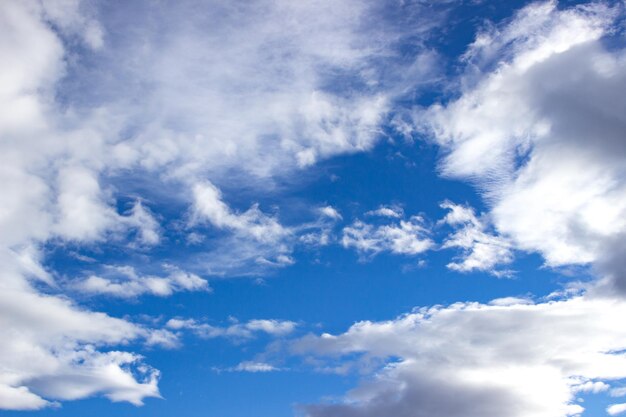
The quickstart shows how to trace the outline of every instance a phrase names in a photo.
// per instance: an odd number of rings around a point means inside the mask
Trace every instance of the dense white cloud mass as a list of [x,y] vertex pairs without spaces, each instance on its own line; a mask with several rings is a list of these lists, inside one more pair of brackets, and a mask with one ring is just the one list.
[[[309,336],[298,340],[291,346],[294,353],[324,358],[360,355],[361,368],[367,369],[378,360],[385,360],[385,366],[346,396],[344,403],[309,406],[304,409],[309,417],[366,417],[370,416],[429,417],[436,415],[442,417],[560,417],[579,415],[584,409],[576,400],[579,392],[595,393],[605,391],[612,380],[626,378],[626,330],[623,325],[626,303],[622,299],[581,297],[535,304],[511,300],[490,305],[475,303],[459,303],[446,307],[424,308],[386,322],[358,322],[342,335]],[[619,411],[619,405],[609,410]]]
[[419,216],[413,216],[407,220],[401,220],[397,223],[378,225],[369,224],[358,220],[351,225],[343,229],[341,244],[346,248],[353,248],[363,255],[375,255],[381,252],[386,251],[396,254],[415,255],[426,251],[431,248],[434,244],[429,235],[429,230],[425,227],[423,218]]
[[623,290],[625,273],[623,258],[626,227],[626,141],[626,104],[622,93],[626,88],[626,61],[623,49],[606,49],[602,37],[610,35],[613,21],[622,11],[621,6],[610,7],[599,2],[561,10],[552,2],[531,4],[520,11],[508,25],[493,28],[479,35],[464,57],[468,70],[463,80],[459,98],[445,105],[436,105],[418,115],[419,123],[449,152],[441,166],[444,174],[476,181],[484,191],[492,207],[491,216],[499,233],[509,237],[516,248],[541,252],[549,266],[595,263],[602,273],[610,275],[619,288]]
[[440,221],[458,229],[444,241],[442,248],[461,248],[465,251],[460,260],[447,264],[450,269],[465,272],[476,270],[487,271],[497,276],[510,276],[510,271],[497,269],[498,265],[511,263],[513,259],[511,245],[502,237],[489,233],[485,219],[478,218],[472,208],[445,201],[440,207],[451,211]]

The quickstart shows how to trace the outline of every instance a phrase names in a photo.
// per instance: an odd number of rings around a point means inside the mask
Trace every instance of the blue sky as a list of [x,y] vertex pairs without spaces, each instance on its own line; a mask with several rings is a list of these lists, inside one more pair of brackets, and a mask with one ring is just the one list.
[[626,236],[626,63],[623,2],[371,1],[367,0],[120,2],[42,0],[30,2],[7,1],[0,5],[0,107],[0,255],[2,270],[0,305],[0,409],[4,415],[288,417],[551,417],[619,415],[626,412],[626,267],[624,260]]

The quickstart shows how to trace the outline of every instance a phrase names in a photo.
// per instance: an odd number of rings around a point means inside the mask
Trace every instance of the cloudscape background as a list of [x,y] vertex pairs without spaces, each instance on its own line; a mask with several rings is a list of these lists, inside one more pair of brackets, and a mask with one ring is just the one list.
[[2,415],[73,416],[474,417],[552,417],[626,415],[626,5],[619,1],[517,1],[327,0],[177,1],[6,0],[0,3],[0,389]]

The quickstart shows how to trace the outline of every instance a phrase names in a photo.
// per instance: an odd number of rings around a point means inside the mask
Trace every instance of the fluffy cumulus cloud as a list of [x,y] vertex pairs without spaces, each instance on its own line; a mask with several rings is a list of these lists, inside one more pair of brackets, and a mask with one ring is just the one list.
[[[429,230],[424,224],[424,219],[420,216],[413,216],[408,219],[388,224],[371,224],[358,220],[343,229],[341,241],[342,246],[346,248],[353,248],[362,255],[369,256],[375,255],[381,252],[390,252],[394,254],[415,255],[426,251],[435,245],[429,236]],[[384,217],[394,217],[385,212]]]
[[[306,415],[312,417],[368,417],[381,416],[416,417],[437,415],[443,417],[562,417],[579,415],[585,410],[577,399],[578,393],[598,394],[606,391],[614,381],[626,378],[626,333],[621,323],[626,310],[626,303],[621,299],[581,296],[563,300],[555,300],[536,304],[513,299],[486,304],[464,303],[420,309],[392,320],[383,322],[358,322],[344,333],[337,335],[308,336],[298,340],[291,346],[292,352],[333,361],[339,358],[359,362],[356,367],[366,371],[379,361],[384,363],[339,403],[303,407]],[[609,407],[609,412],[615,414],[623,410],[620,403]]]
[[510,244],[503,238],[489,232],[487,219],[477,217],[473,209],[469,207],[455,204],[450,202],[444,202],[441,207],[450,211],[440,222],[451,226],[456,229],[442,244],[442,248],[461,248],[463,253],[459,260],[452,262],[447,265],[450,269],[462,272],[468,272],[476,270],[487,271],[496,276],[510,276],[511,271],[498,269],[498,265],[512,263],[513,256]]
[[436,105],[418,113],[416,119],[420,127],[448,152],[440,168],[445,175],[472,180],[483,190],[491,206],[491,217],[499,233],[508,238],[516,248],[542,253],[548,266],[592,264],[620,290],[624,288],[623,242],[626,230],[626,150],[624,136],[626,107],[621,93],[626,86],[626,62],[623,48],[606,48],[617,22],[623,15],[623,6],[592,3],[564,9],[558,8],[556,2],[539,2],[523,8],[507,24],[491,27],[479,34],[463,57],[467,70],[460,83],[459,97],[443,105]]

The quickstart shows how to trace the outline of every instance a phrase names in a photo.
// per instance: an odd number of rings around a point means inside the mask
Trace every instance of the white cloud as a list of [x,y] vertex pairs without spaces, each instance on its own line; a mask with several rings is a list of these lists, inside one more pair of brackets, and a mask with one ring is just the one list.
[[295,322],[289,321],[270,320],[262,319],[249,320],[244,327],[252,331],[261,331],[273,335],[277,336],[289,334],[295,329],[297,325]]
[[476,270],[489,272],[497,276],[508,276],[512,272],[504,270],[497,269],[498,265],[512,263],[513,257],[510,243],[500,236],[488,232],[488,226],[484,218],[478,218],[472,208],[448,202],[444,202],[441,207],[450,211],[441,221],[451,226],[457,230],[444,241],[442,248],[462,248],[464,252],[460,261],[452,262],[447,265],[450,269],[462,272],[470,272]]
[[297,231],[280,223],[277,218],[263,213],[256,204],[242,213],[235,212],[224,202],[220,190],[209,182],[194,185],[194,204],[191,220],[191,226],[207,221],[218,229],[225,229],[230,233],[228,237],[220,242],[220,245],[203,259],[202,266],[211,274],[240,274],[245,275],[254,274],[268,269],[287,266],[294,263],[291,253],[293,249],[293,243]]
[[626,62],[623,49],[606,50],[601,39],[611,33],[611,26],[621,7],[611,9],[600,2],[560,10],[554,1],[527,5],[507,25],[493,26],[478,37],[466,54],[467,74],[461,81],[460,97],[444,105],[436,105],[417,115],[417,120],[448,153],[442,164],[443,174],[475,181],[484,192],[491,207],[490,215],[498,232],[508,237],[517,249],[541,252],[548,266],[594,263],[603,273],[611,275],[618,288],[624,288],[623,242],[626,231],[626,187],[624,172],[626,165],[626,149],[623,138],[626,104],[620,92],[626,88]]
[[[343,401],[337,404],[324,404],[305,407],[306,415],[313,417],[419,416],[462,417],[472,416],[489,417],[561,417],[579,415],[584,409],[576,400],[577,393],[584,392],[591,394],[605,392],[612,381],[626,379],[626,333],[622,325],[626,304],[623,300],[583,296],[565,300],[534,304],[528,302],[499,305],[464,303],[420,309],[390,321],[376,322],[365,321],[354,324],[347,332],[337,335],[308,336],[297,340],[291,346],[292,353],[324,360],[339,360],[368,375],[359,387],[349,392]],[[385,365],[381,368],[371,366],[381,362]]]
[[526,304],[533,304],[532,300],[528,298],[518,297],[503,297],[501,298],[497,298],[490,301],[488,305],[501,306],[517,305]]
[[[157,385],[158,372],[143,364],[139,355],[109,349],[139,339],[150,340],[152,331],[126,321],[83,309],[64,298],[39,294],[24,280],[22,266],[16,262],[13,254],[2,252],[3,269],[1,285],[0,307],[3,313],[0,319],[0,327],[4,336],[0,351],[0,409],[37,409],[52,405],[54,400],[76,399],[96,395],[102,395],[117,401],[128,401],[139,405],[145,397],[159,397]],[[164,344],[156,340],[152,344]]]
[[239,372],[250,372],[254,373],[261,372],[271,372],[279,369],[272,365],[261,362],[245,361],[240,363],[236,366],[228,370]]
[[404,212],[402,208],[398,206],[380,206],[378,209],[366,212],[365,215],[368,216],[376,216],[396,218],[401,218],[404,216]]
[[329,206],[325,206],[317,209],[320,217],[311,223],[300,226],[298,241],[306,247],[326,246],[335,241],[336,237],[333,230],[337,223],[344,219],[341,214],[336,208]]
[[141,295],[148,294],[164,297],[180,291],[211,291],[207,281],[192,273],[188,273],[170,265],[165,265],[164,269],[170,272],[165,276],[143,275],[137,272],[132,266],[106,266],[104,276],[98,275],[92,275],[73,284],[73,288],[84,293],[124,298],[133,298]]
[[173,318],[166,323],[166,327],[173,330],[190,330],[199,337],[208,339],[222,337],[238,340],[242,340],[255,338],[260,333],[264,333],[275,337],[284,336],[294,331],[298,324],[291,321],[287,321],[264,319],[256,319],[243,323],[236,322],[226,327],[213,326],[206,323],[200,323],[192,319],[187,319]]
[[35,410],[43,408],[50,405],[50,403],[39,396],[30,392],[25,386],[16,387],[0,384],[0,402],[2,409],[9,410]]
[[325,206],[320,208],[320,213],[324,216],[332,220],[340,220],[343,218],[342,217],[338,210],[331,206]]
[[206,182],[194,185],[194,204],[193,221],[197,222],[202,219],[206,219],[218,228],[225,228],[230,229],[261,242],[276,244],[289,235],[290,231],[279,223],[278,220],[263,213],[259,210],[258,205],[254,205],[249,209],[243,213],[234,213],[222,199],[221,193],[213,184]]
[[[254,206],[242,214],[228,209],[210,183],[253,186],[257,181],[290,172],[336,154],[369,150],[379,137],[379,127],[393,99],[407,84],[407,77],[426,75],[432,66],[429,58],[407,63],[409,72],[378,71],[379,62],[403,57],[389,52],[404,35],[385,25],[371,24],[370,16],[378,15],[378,3],[352,0],[299,2],[258,0],[241,4],[217,1],[202,4],[202,11],[196,2],[136,2],[120,4],[72,1],[0,2],[0,62],[0,109],[0,137],[0,253],[1,261],[0,329],[4,342],[0,348],[0,409],[38,409],[55,401],[102,395],[114,400],[140,404],[145,397],[158,397],[158,372],[140,363],[140,355],[108,349],[141,337],[149,343],[174,344],[171,333],[149,331],[130,322],[80,308],[66,298],[41,294],[28,280],[35,278],[57,289],[53,271],[47,271],[39,247],[119,242],[126,250],[145,249],[161,241],[161,225],[140,199],[125,216],[117,212],[118,202],[134,191],[125,188],[140,176],[142,187],[162,197],[155,207],[179,198],[194,204],[194,192],[209,196],[200,206],[211,224],[235,232],[238,253],[230,253],[227,246],[212,254],[211,265],[234,264],[241,254],[259,264],[286,265],[294,262],[288,248],[279,243],[287,229]],[[163,296],[177,290],[205,288],[205,281],[180,271],[161,278],[128,273],[121,279],[95,276],[81,283],[88,291],[118,295],[151,293]],[[285,327],[270,328],[256,322],[231,326],[234,333],[287,332]],[[331,81],[338,78],[353,81],[358,88],[335,90]],[[413,26],[418,33],[433,24],[430,16]],[[179,188],[176,193],[159,192],[162,187]],[[267,244],[262,252],[250,239]]]
[[55,223],[55,233],[70,240],[87,241],[100,240],[104,232],[116,226],[118,216],[114,209],[104,201],[104,197],[95,173],[82,167],[68,167],[61,170],[58,175],[58,195],[57,199],[58,213],[58,219]]
[[619,404],[614,404],[609,406],[606,410],[609,415],[614,416],[612,415],[617,415],[625,412],[626,410],[626,403],[621,403]]
[[133,205],[128,216],[124,218],[129,227],[133,227],[137,230],[136,243],[143,246],[153,246],[159,244],[161,240],[161,227],[150,211],[138,200]]
[[341,244],[346,248],[355,248],[359,253],[367,255],[375,255],[381,252],[386,251],[396,254],[413,255],[421,253],[431,248],[434,244],[429,235],[429,230],[425,227],[422,217],[418,216],[413,216],[407,220],[400,220],[399,223],[380,225],[369,224],[358,220],[343,229]]
[[[0,177],[2,184],[0,222],[3,240],[10,244],[25,244],[57,238],[83,243],[109,239],[108,233],[139,227],[138,244],[150,246],[159,242],[158,227],[138,205],[130,216],[120,216],[115,208],[122,191],[111,185],[113,177],[122,188],[136,174],[149,181],[145,188],[182,187],[179,193],[170,197],[194,201],[194,187],[213,183],[248,186],[337,154],[367,150],[375,143],[390,101],[416,78],[430,70],[428,58],[409,62],[395,49],[404,37],[419,35],[430,28],[437,19],[430,15],[408,32],[383,20],[372,23],[370,16],[380,16],[378,2],[347,0],[340,2],[315,1],[302,3],[259,0],[236,7],[220,1],[205,3],[199,10],[195,2],[136,3],[115,9],[104,3],[61,2],[13,3],[2,5],[2,22],[6,35],[1,42],[0,105],[12,111],[0,117],[1,148]],[[396,61],[412,71],[379,70],[386,61]],[[242,215],[252,224],[264,218],[253,208]],[[271,223],[256,224],[257,238],[263,238]],[[357,87],[335,89],[337,78]],[[403,5],[415,12],[423,6]],[[404,13],[406,19],[420,13]]]
[[[237,6],[219,1],[205,2],[201,8],[189,1],[160,3],[138,2],[132,5],[133,14],[122,8],[115,10],[105,4],[96,7],[103,17],[104,43],[90,62],[98,71],[88,65],[72,67],[72,77],[64,81],[68,92],[81,92],[67,98],[73,110],[82,113],[98,111],[111,121],[111,129],[129,127],[133,134],[122,133],[126,140],[111,142],[110,165],[167,171],[169,178],[186,181],[209,177],[217,186],[235,181],[245,185],[258,179],[288,173],[334,155],[370,149],[380,136],[380,127],[395,97],[414,87],[415,80],[429,77],[434,64],[433,53],[427,50],[417,51],[415,59],[408,59],[397,49],[403,39],[416,37],[432,28],[440,19],[438,9],[417,4],[394,5],[405,10],[401,17],[413,24],[401,27],[387,17],[391,12],[380,2],[358,0],[289,2],[278,0],[256,0]],[[97,86],[93,92],[85,91],[85,85]],[[230,176],[234,167],[239,173]]]
[[626,396],[626,387],[619,387],[621,388],[617,388],[611,389],[610,394],[611,397],[619,397]]
[[0,59],[4,64],[0,70],[0,107],[7,110],[0,117],[0,216],[0,256],[2,267],[0,283],[0,332],[3,336],[0,352],[0,409],[38,409],[55,404],[55,400],[76,399],[100,394],[114,401],[127,401],[138,405],[147,397],[158,397],[158,372],[143,364],[139,355],[111,350],[132,340],[150,337],[150,331],[126,321],[79,307],[66,298],[41,294],[28,281],[34,277],[54,287],[54,275],[43,267],[39,244],[53,238],[80,241],[93,241],[118,228],[121,218],[110,207],[98,179],[99,167],[88,159],[101,154],[100,137],[92,131],[79,129],[66,135],[59,133],[64,129],[63,116],[54,109],[55,83],[65,74],[64,45],[50,24],[81,38],[85,29],[91,32],[85,37],[92,46],[97,46],[97,25],[89,20],[76,19],[66,14],[78,13],[78,3],[66,2],[64,7],[47,2],[1,2],[0,7],[0,25],[4,28],[0,41]]
[[584,383],[576,386],[575,386],[573,390],[575,392],[593,393],[595,394],[606,391],[611,387],[607,384],[601,381],[588,381]]
[[190,218],[190,227],[208,223],[217,228],[227,232],[226,238],[222,239],[215,249],[201,258],[200,266],[206,269],[208,273],[218,275],[254,275],[295,264],[292,254],[297,244],[307,248],[327,245],[336,239],[332,229],[342,217],[338,210],[331,206],[315,207],[309,213],[316,217],[312,221],[291,226],[282,225],[277,215],[269,215],[260,210],[258,204],[254,204],[246,211],[238,212],[230,208],[224,199],[220,190],[208,181],[194,185],[194,203]]

